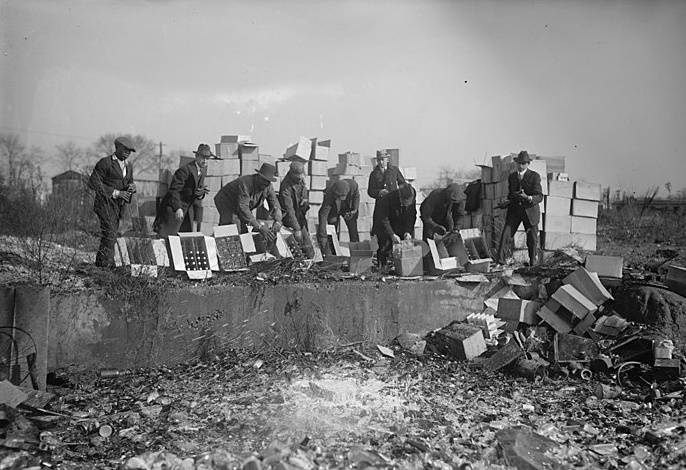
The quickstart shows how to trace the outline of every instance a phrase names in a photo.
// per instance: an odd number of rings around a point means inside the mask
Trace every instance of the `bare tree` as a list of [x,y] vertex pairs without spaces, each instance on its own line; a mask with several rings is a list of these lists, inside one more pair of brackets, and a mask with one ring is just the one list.
[[81,171],[85,163],[85,157],[86,153],[84,149],[80,147],[73,141],[69,141],[56,146],[57,154],[57,158],[61,163],[61,169],[64,171]]
[[438,177],[427,187],[432,189],[445,187],[453,183],[466,183],[478,179],[480,176],[480,170],[476,168],[472,170],[458,169],[457,170],[448,166],[441,166],[439,169]]
[[[158,152],[158,144],[142,135],[133,136],[129,134],[125,134],[133,141],[136,151],[128,158],[132,164],[136,173],[140,173],[151,172],[155,173],[159,170],[161,162]],[[93,165],[98,159],[111,154],[114,152],[114,140],[122,134],[117,134],[109,133],[102,136],[96,141],[88,152],[88,156]]]
[[43,188],[44,176],[41,170],[40,164],[43,159],[44,153],[40,147],[34,146],[29,148],[18,134],[10,133],[6,134],[0,134],[0,155],[7,163],[7,186],[30,190],[34,197],[39,197],[42,193]]

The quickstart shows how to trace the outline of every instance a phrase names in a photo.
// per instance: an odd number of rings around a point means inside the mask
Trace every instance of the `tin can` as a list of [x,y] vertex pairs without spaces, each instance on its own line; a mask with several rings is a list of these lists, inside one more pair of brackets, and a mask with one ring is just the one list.
[[98,432],[101,437],[106,438],[110,437],[113,433],[113,427],[107,424],[102,424],[104,425],[100,426]]

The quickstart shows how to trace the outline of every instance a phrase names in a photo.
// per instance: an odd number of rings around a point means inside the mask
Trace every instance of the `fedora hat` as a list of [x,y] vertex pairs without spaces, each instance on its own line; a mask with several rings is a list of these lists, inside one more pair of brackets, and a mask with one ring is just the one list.
[[274,165],[267,163],[263,163],[259,170],[255,170],[260,176],[266,179],[271,182],[275,182],[277,180],[276,175],[276,168]]
[[209,145],[201,143],[196,151],[194,151],[194,154],[206,157],[214,157],[209,146]]
[[526,150],[522,150],[514,160],[517,163],[530,163],[531,159],[527,151]]

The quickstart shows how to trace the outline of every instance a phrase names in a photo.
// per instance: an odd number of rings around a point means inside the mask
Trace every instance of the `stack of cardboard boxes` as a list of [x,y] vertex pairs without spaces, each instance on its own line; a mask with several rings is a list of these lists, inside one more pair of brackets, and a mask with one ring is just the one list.
[[[555,250],[570,246],[587,251],[594,251],[596,247],[596,228],[601,189],[600,185],[578,181],[570,181],[565,170],[565,157],[545,157],[529,153],[532,159],[529,168],[541,175],[541,183],[544,201],[539,205],[542,215],[539,225],[540,245],[544,250]],[[497,156],[492,157],[491,166],[481,165],[483,228],[485,237],[492,250],[496,250],[505,220],[506,210],[496,207],[507,199],[509,174],[516,171],[515,153],[503,157]],[[528,261],[528,254],[526,242],[526,233],[522,223],[514,236],[512,255],[516,262]]]

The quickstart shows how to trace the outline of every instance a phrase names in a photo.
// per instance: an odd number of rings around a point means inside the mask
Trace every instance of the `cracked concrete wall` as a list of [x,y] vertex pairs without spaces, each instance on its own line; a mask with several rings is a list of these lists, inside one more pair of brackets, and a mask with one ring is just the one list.
[[265,350],[280,348],[307,350],[324,349],[356,341],[387,342],[402,332],[426,333],[456,320],[463,320],[470,312],[482,312],[484,295],[491,287],[490,283],[460,284],[451,280],[438,281],[352,282],[325,284],[296,284],[224,287],[191,287],[166,292],[162,295],[126,301],[107,297],[101,292],[87,292],[55,295],[51,300],[49,358],[50,370],[75,363],[90,368],[110,367],[129,368],[178,363],[197,359],[211,359],[215,352],[226,347]]

